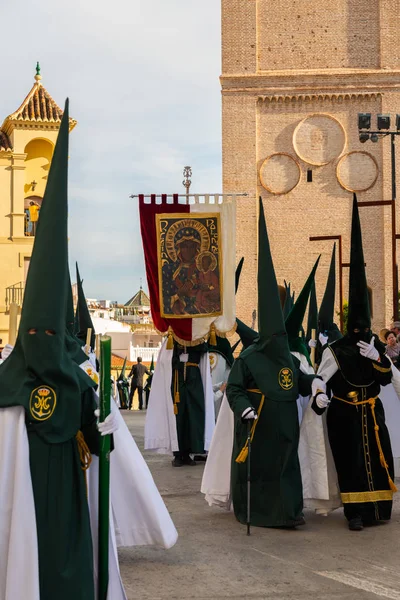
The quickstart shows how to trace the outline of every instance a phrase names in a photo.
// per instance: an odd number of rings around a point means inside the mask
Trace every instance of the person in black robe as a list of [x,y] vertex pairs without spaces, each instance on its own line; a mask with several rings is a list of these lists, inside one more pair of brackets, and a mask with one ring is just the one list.
[[327,421],[329,439],[335,463],[344,511],[350,530],[359,531],[366,525],[389,520],[391,516],[393,492],[397,491],[393,481],[394,477],[393,459],[389,434],[385,422],[384,408],[379,397],[380,387],[391,383],[391,363],[385,355],[385,347],[371,331],[371,321],[360,225],[356,198],[354,197],[351,242],[349,306],[347,334],[326,347],[323,353],[318,373],[328,386],[328,394],[322,389],[314,396],[313,407],[317,414],[322,414],[328,406]]

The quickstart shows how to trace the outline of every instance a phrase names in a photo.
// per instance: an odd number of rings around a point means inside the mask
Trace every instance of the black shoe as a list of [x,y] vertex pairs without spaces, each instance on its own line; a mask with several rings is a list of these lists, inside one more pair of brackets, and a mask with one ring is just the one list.
[[363,523],[361,517],[356,517],[352,519],[348,522],[348,524],[349,530],[354,531],[359,531],[363,530]]
[[182,464],[186,466],[196,466],[196,462],[189,456],[185,456],[181,458]]
[[205,455],[195,455],[194,458],[195,461],[202,462],[206,462],[207,460],[207,456]]
[[296,519],[295,518],[294,525],[295,527],[299,526],[303,526],[306,525],[306,521],[305,520],[302,516]]
[[181,457],[176,456],[171,462],[173,467],[181,467],[185,464],[184,463],[181,458]]

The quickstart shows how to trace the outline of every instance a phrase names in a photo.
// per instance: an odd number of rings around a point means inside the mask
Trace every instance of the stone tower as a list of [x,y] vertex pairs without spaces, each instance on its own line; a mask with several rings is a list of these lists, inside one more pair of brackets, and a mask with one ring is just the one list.
[[335,237],[342,250],[342,267],[338,265],[337,310],[340,304],[339,283],[343,286],[343,297],[347,299],[350,225],[352,193],[356,190],[359,203],[363,203],[360,208],[368,282],[371,289],[374,326],[378,329],[390,323],[393,313],[392,213],[390,204],[374,205],[392,199],[391,186],[390,139],[364,143],[359,142],[357,115],[361,112],[372,113],[372,128],[376,128],[376,113],[391,113],[393,123],[396,112],[400,112],[400,31],[396,25],[398,18],[397,1],[391,0],[222,0],[222,46],[223,180],[224,192],[248,192],[248,198],[239,200],[238,211],[237,259],[244,255],[245,261],[238,297],[238,315],[250,324],[257,301],[255,286],[257,267],[257,198],[261,195],[263,199],[278,282],[289,281],[298,293],[318,254],[322,254],[316,282],[319,303],[324,290],[333,240],[309,240],[314,237]]

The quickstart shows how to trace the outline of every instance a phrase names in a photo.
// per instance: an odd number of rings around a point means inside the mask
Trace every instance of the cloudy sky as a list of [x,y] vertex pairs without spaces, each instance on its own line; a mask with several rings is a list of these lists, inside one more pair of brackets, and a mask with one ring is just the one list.
[[78,259],[87,297],[105,298],[126,302],[138,289],[141,277],[147,289],[138,219],[137,201],[129,198],[132,193],[169,193],[182,191],[182,168],[189,163],[193,169],[191,192],[221,192],[221,133],[220,110],[220,9],[218,0],[72,0],[64,3],[47,0],[24,3],[24,19],[20,21],[21,7],[17,2],[1,3],[0,13],[2,22],[19,24],[14,27],[2,27],[2,48],[7,50],[8,58],[2,62],[2,92],[0,96],[0,121],[17,108],[33,84],[36,61],[40,61],[43,84],[61,107],[67,95],[70,99],[70,114],[79,122],[70,139],[70,221],[69,226],[71,267]]

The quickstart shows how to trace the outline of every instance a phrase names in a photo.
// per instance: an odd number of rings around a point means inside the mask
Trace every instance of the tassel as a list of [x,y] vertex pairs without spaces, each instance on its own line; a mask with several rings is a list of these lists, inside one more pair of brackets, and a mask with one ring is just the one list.
[[178,413],[178,408],[176,404],[174,404],[174,414],[177,415]]
[[176,391],[175,394],[174,398],[175,402],[175,404],[181,403],[180,402],[180,395],[179,391]]
[[168,329],[168,338],[167,342],[166,349],[171,350],[173,350],[174,345],[173,344],[173,340],[172,329],[170,326]]
[[390,476],[389,478],[389,482],[390,488],[395,494],[398,490],[396,486]]
[[209,344],[212,346],[216,346],[217,344],[216,333],[215,326],[213,323],[211,326],[209,340]]
[[243,463],[247,460],[248,454],[248,449],[247,442],[246,444],[242,449],[236,459],[235,462],[239,463]]

